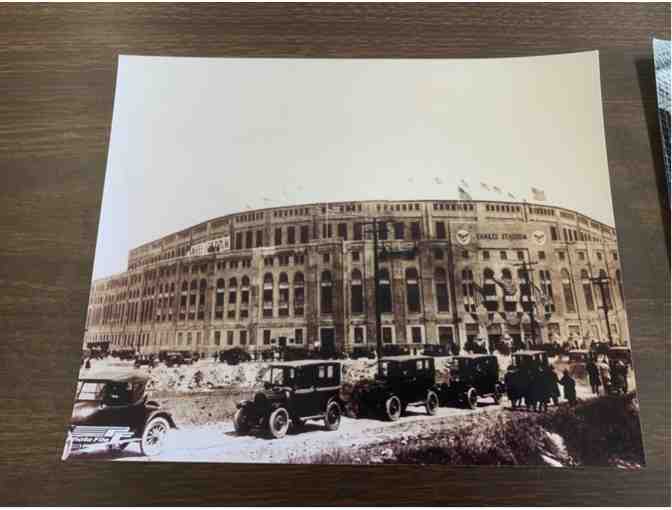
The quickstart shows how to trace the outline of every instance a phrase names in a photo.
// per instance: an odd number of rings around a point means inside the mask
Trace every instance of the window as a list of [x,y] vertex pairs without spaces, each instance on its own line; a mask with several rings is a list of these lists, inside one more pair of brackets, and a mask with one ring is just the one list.
[[547,270],[539,270],[540,278],[540,282],[542,294],[542,299],[546,313],[553,313],[555,310],[554,297],[552,288],[550,272]]
[[409,268],[405,270],[406,284],[406,289],[407,305],[409,313],[420,313],[420,297],[418,277],[418,271],[414,268]]
[[323,271],[321,275],[320,285],[321,305],[321,314],[331,314],[333,310],[333,289],[331,271]]
[[357,326],[353,328],[353,342],[356,344],[363,344],[364,342],[364,327],[358,326]]
[[585,252],[581,251],[580,251],[576,253],[578,253],[578,257],[580,261],[584,261],[586,260],[586,256]]
[[360,252],[358,251],[355,251],[351,252],[352,261],[355,262],[359,262],[360,260]]
[[245,330],[241,330],[239,333],[239,341],[240,345],[246,345],[247,343],[247,331]]
[[572,288],[571,283],[570,275],[567,269],[563,268],[561,271],[561,277],[566,310],[569,313],[576,313],[576,307]]
[[353,239],[356,240],[362,240],[363,236],[362,223],[357,222],[354,225]]
[[495,280],[495,275],[493,270],[489,268],[486,268],[483,273],[483,284],[482,288],[483,298],[483,304],[489,312],[496,312],[499,308],[499,299],[497,293],[497,288]]
[[291,245],[295,244],[295,228],[294,226],[290,226],[288,227],[287,228],[287,244]]
[[420,240],[421,236],[420,222],[412,222],[411,225],[411,238],[414,240]]
[[490,260],[490,252],[486,250],[485,249],[482,253],[482,258],[484,261],[489,260]]
[[303,344],[303,329],[295,329],[295,343],[298,344]]
[[468,250],[463,250],[462,253],[462,258],[465,259],[469,259],[470,257],[470,255]]
[[[599,272],[599,277],[607,281],[603,284],[604,290],[604,303],[602,303],[603,307],[605,304],[609,310],[613,309],[613,305],[610,288],[611,286],[609,280],[608,280],[606,271],[602,268]],[[602,296],[601,295],[601,290],[598,289],[598,295]]]
[[309,242],[309,226],[307,225],[302,225],[300,228],[300,243],[305,244]]
[[276,228],[274,232],[274,242],[276,246],[281,245],[282,243],[282,229],[280,228]]
[[207,287],[207,282],[205,279],[201,279],[199,286],[199,291],[198,314],[198,320],[204,320],[205,302],[205,298]]
[[436,296],[437,304],[437,308],[438,312],[449,312],[449,299],[447,282],[446,275],[446,271],[442,268],[436,268],[434,277],[435,281]]
[[595,309],[594,297],[592,288],[592,284],[589,278],[590,277],[586,269],[581,270],[581,275],[582,285],[584,293],[584,297],[586,304],[587,309],[590,311],[594,311]]
[[304,277],[301,272],[297,272],[294,276],[294,280],[293,284],[294,290],[294,316],[303,316],[304,312]]
[[283,272],[279,276],[279,283],[278,287],[279,301],[278,305],[279,307],[279,316],[289,316],[289,285],[288,278],[287,274]]
[[474,313],[476,310],[475,290],[473,272],[470,268],[465,268],[462,272],[462,289],[464,301],[464,305],[465,311]]
[[337,237],[338,237],[344,240],[347,240],[347,224],[345,223],[339,223],[337,226]]
[[444,253],[442,249],[437,247],[437,248],[434,249],[434,258],[437,260],[443,260],[444,256]]
[[274,284],[273,277],[271,273],[267,273],[264,275],[262,296],[263,304],[263,317],[273,317],[273,296]]
[[325,263],[325,264],[330,262],[330,254],[328,253],[324,253],[323,256],[323,263]]
[[566,257],[565,252],[563,251],[559,251],[558,253],[557,251],[558,258],[560,261],[564,261]]
[[415,343],[422,343],[422,328],[417,326],[413,326],[412,328],[411,326],[411,332],[412,342]]
[[522,251],[517,251],[517,258],[519,261],[523,261],[525,257],[524,256],[524,252]]
[[382,330],[382,335],[383,343],[388,344],[394,343],[393,342],[393,332],[392,327],[388,326],[384,326],[380,329]]
[[221,344],[221,331],[215,331],[214,334],[214,345],[216,346],[220,346]]
[[602,253],[603,252],[597,251],[596,254],[598,260],[601,261],[602,261],[603,256]]
[[613,253],[612,251],[612,256],[614,261],[618,261],[618,253],[614,251]]
[[404,231],[405,227],[404,223],[398,222],[394,224],[394,231],[395,239],[399,240],[403,240],[404,238]]
[[544,260],[546,259],[546,255],[544,251],[539,251],[538,254],[538,259],[540,260]]
[[558,239],[558,232],[556,227],[552,226],[550,227],[551,239],[553,241],[557,241]]
[[389,272],[387,268],[381,268],[379,275],[379,304],[381,313],[392,313],[392,301],[391,284]]
[[234,332],[232,331],[227,331],[227,345],[231,346],[234,345]]
[[354,314],[362,314],[364,310],[363,290],[362,275],[358,269],[353,269],[351,276],[351,312]]
[[253,232],[249,230],[245,232],[245,245],[246,249],[251,249],[253,246]]
[[263,330],[263,344],[266,345],[270,345],[271,343],[271,330]]
[[324,222],[323,227],[322,237],[326,239],[327,238],[331,238],[332,236],[332,225]]
[[507,260],[507,252],[505,251],[500,251],[499,253],[501,261],[502,260]]
[[261,230],[257,230],[256,233],[256,241],[255,246],[258,247],[262,247],[263,245],[263,231]]
[[442,221],[438,221],[435,223],[436,231],[436,238],[439,239],[446,239],[446,230],[445,223]]

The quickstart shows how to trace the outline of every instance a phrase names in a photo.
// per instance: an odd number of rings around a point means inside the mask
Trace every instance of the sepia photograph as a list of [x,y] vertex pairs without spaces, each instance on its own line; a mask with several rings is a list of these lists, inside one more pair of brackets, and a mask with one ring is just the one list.
[[80,338],[82,355],[70,425],[64,433],[62,460],[314,464],[406,464],[642,468],[645,464],[632,350],[638,343],[630,334],[606,152],[598,51],[557,55],[493,59],[336,59],[119,57],[106,175],[88,306]]

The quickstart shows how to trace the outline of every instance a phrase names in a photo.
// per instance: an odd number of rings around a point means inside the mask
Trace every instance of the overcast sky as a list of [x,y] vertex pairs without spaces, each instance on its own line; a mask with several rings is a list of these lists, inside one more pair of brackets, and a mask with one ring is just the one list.
[[[606,155],[597,52],[528,58],[469,60],[214,59],[137,57],[122,56],[119,60],[111,138],[94,268],[94,279],[125,270],[129,248],[220,215],[276,205],[375,199],[457,199],[460,180],[465,179],[474,200],[508,199],[506,192],[532,202],[530,186],[545,190],[548,204],[567,207],[614,225]],[[480,182],[503,189],[504,195],[482,189]]]

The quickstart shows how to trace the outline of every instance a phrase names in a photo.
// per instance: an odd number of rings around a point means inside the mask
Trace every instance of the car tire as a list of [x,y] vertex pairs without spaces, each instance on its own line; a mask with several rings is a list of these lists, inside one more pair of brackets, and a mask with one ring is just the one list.
[[436,415],[439,405],[439,399],[437,394],[433,390],[429,390],[426,397],[425,406],[427,414],[431,416]]
[[400,418],[402,409],[402,405],[400,400],[397,396],[393,395],[386,399],[385,404],[385,414],[386,418],[390,421],[396,421]]
[[478,402],[478,396],[477,392],[475,388],[472,387],[468,389],[465,395],[465,405],[470,409],[476,409]]
[[249,425],[245,419],[245,414],[243,409],[240,409],[235,413],[233,423],[235,432],[240,435],[243,435],[248,433],[250,429]]
[[285,436],[289,428],[290,421],[288,412],[285,408],[279,407],[270,414],[269,421],[269,431],[272,437],[277,439]]
[[334,431],[338,429],[340,425],[341,417],[341,408],[338,402],[332,401],[327,406],[324,419],[325,423],[325,428],[330,431]]
[[69,457],[72,451],[73,439],[71,432],[68,432],[68,434],[65,441],[64,447],[61,458],[62,461],[66,461]]
[[141,452],[144,455],[150,457],[160,454],[164,447],[166,438],[170,429],[170,424],[164,417],[157,417],[150,420],[146,425],[143,432],[140,444]]

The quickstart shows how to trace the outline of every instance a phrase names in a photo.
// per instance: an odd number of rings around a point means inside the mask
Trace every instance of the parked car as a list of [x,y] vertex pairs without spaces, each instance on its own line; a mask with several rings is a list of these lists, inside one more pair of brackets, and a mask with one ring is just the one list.
[[245,350],[239,347],[235,347],[220,352],[219,361],[231,365],[237,365],[242,362],[246,362],[251,360],[251,355]]
[[134,365],[136,369],[142,366],[148,366],[151,368],[155,367],[158,363],[157,360],[153,354],[140,354],[135,357]]
[[62,457],[65,461],[74,451],[85,451],[102,448],[122,450],[132,443],[139,443],[142,454],[153,457],[162,451],[169,431],[176,428],[172,415],[155,401],[149,400],[145,392],[148,376],[136,370],[125,370],[113,372],[101,371],[79,379],[69,428]]
[[424,405],[428,415],[435,415],[439,405],[439,401],[435,379],[436,375],[434,358],[427,356],[417,356],[403,355],[385,357],[381,359],[382,374],[378,374],[374,381],[364,381],[356,384],[353,390],[353,399],[356,408],[354,412],[358,417],[372,412],[376,415],[381,416],[390,421],[395,421],[399,419],[409,405]]
[[590,357],[590,351],[583,349],[573,349],[568,352],[568,360],[570,364],[585,364],[589,361]]
[[537,377],[539,373],[539,369],[548,366],[548,356],[545,351],[535,350],[523,350],[515,352],[512,356],[512,363],[507,369],[507,373],[505,377],[506,390],[512,403],[519,402],[522,398],[529,399],[533,385],[538,383]]
[[283,438],[291,427],[300,428],[309,420],[323,420],[327,430],[337,430],[340,424],[342,411],[340,398],[341,382],[341,363],[336,361],[316,360],[273,363],[265,374],[263,390],[256,393],[253,400],[243,400],[237,406],[238,410],[234,418],[234,428],[238,434],[245,434],[251,431],[264,431],[274,438]]
[[165,363],[167,367],[180,366],[186,364],[191,364],[194,362],[191,351],[163,351],[160,355],[160,359]]
[[455,354],[452,350],[456,347],[449,345],[433,344],[428,344],[424,346],[423,353],[424,356],[431,356],[435,357],[446,356],[452,356]]
[[473,354],[454,356],[450,361],[449,382],[439,385],[439,395],[442,402],[462,405],[472,409],[476,408],[479,397],[492,397],[497,405],[505,389],[499,375],[498,358],[494,355]]
[[631,352],[630,348],[623,346],[611,346],[608,350],[607,355],[610,365],[617,361],[620,361],[629,367],[632,366],[632,359]]

